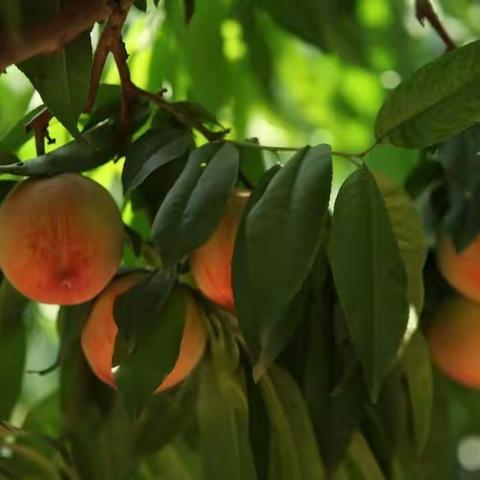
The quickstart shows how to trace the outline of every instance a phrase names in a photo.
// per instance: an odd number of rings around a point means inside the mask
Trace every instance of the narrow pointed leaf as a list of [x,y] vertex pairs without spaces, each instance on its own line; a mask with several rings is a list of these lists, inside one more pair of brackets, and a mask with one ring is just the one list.
[[88,92],[92,59],[92,49],[89,31],[85,31],[70,43],[56,52],[48,55],[41,55],[28,60],[18,65],[18,66],[28,77],[46,105],[52,113],[75,138],[80,135],[77,126],[77,119],[85,106]]
[[239,166],[239,157],[237,149],[232,144],[207,144],[191,153],[187,165],[172,188],[168,193],[157,213],[152,226],[152,235],[155,242],[164,258],[171,261],[177,260],[206,241],[220,219],[228,198],[235,184]]
[[406,328],[408,319],[407,276],[384,202],[374,177],[366,167],[360,167],[343,184],[336,199],[329,248],[329,257],[340,302],[345,314],[349,333],[362,365],[372,398],[376,400],[383,379],[395,358]]
[[467,128],[480,119],[480,97],[478,93],[478,84],[480,80],[480,39],[458,49],[447,53],[421,68],[408,79],[399,85],[386,100],[377,116],[375,129],[377,141],[385,141],[401,147],[420,148],[442,141]]

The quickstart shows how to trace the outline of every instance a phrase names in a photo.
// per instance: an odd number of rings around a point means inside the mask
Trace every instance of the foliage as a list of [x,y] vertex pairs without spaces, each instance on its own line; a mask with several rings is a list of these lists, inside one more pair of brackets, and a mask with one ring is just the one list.
[[[409,2],[402,0],[202,0],[126,1],[111,2],[111,20],[80,32],[71,42],[8,67],[0,79],[0,200],[24,177],[80,171],[107,186],[121,209],[127,237],[121,271],[148,271],[144,281],[118,298],[113,311],[119,330],[114,356],[118,392],[99,382],[91,371],[80,348],[80,335],[93,303],[58,308],[32,303],[2,278],[0,285],[0,478],[91,479],[379,480],[472,478],[456,453],[466,438],[480,435],[480,394],[449,381],[432,366],[424,333],[442,297],[453,294],[438,274],[433,255],[438,230],[447,230],[461,251],[480,234],[476,209],[479,202],[479,124],[480,30],[478,5],[466,0],[444,0],[437,6],[446,31],[452,31],[459,48],[447,52],[432,28],[422,29]],[[200,294],[189,270],[188,255],[208,240],[220,220],[231,192],[236,188],[252,190],[240,223],[231,266],[236,312],[225,312]],[[151,393],[172,367],[178,353],[184,308],[176,285],[189,289],[204,310],[209,342],[202,362],[180,386],[151,397]],[[23,32],[53,17],[79,1],[47,2],[42,10],[31,0],[0,3],[0,41],[19,42]],[[123,31],[128,59],[117,36],[103,39],[113,23]],[[98,64],[103,48],[112,53],[103,70]],[[96,73],[102,79],[97,92],[93,87]]]

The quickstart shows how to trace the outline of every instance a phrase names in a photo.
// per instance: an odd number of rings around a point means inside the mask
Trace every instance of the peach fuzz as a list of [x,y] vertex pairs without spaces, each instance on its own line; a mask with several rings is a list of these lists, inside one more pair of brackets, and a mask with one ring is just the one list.
[[227,310],[235,311],[231,274],[231,266],[235,243],[243,211],[248,201],[250,193],[245,191],[238,191],[233,193],[229,199],[225,210],[218,225],[206,243],[194,251],[190,258],[191,271],[199,289],[207,298]]
[[96,296],[109,282],[116,272],[121,260],[124,235],[120,212],[108,191],[92,180],[75,173],[64,173],[52,177],[30,178],[17,185],[7,196],[0,206],[0,267],[6,277],[18,291],[33,300],[44,303],[65,305],[82,303]]
[[[92,370],[99,379],[113,388],[116,388],[112,368],[112,360],[118,328],[113,317],[113,309],[115,298],[130,289],[144,278],[144,273],[134,273],[121,276],[113,281],[101,295],[96,300],[81,336],[82,349]],[[173,369],[164,379],[155,392],[158,393],[173,387],[183,381],[198,364],[205,349],[207,336],[200,308],[191,295],[185,289],[186,303],[186,311],[185,324],[178,357]]]
[[427,332],[432,358],[435,364],[449,377],[465,386],[470,387],[480,388],[480,305],[460,296],[446,301],[439,308]]

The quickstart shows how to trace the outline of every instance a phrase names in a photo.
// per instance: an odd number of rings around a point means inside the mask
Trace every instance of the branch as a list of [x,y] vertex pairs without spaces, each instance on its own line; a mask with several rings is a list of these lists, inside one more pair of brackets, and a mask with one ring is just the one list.
[[430,2],[430,0],[416,0],[415,7],[416,13],[416,17],[423,27],[426,19],[428,21],[440,37],[449,51],[457,48],[455,44],[446,30],[439,19]]
[[52,116],[51,112],[46,108],[44,108],[24,126],[26,131],[32,130],[34,134],[35,139],[35,143],[37,156],[43,155],[45,152],[45,146],[44,141],[46,138],[49,144],[56,142],[49,137],[47,128],[50,120]]
[[[70,42],[83,32],[88,29],[96,22],[106,19],[112,11],[111,0],[71,0],[65,3],[60,12],[24,28],[19,32],[0,31],[0,72],[4,71],[8,65],[19,63],[39,54],[50,54],[60,49]],[[118,0],[122,8],[128,8],[134,0]]]

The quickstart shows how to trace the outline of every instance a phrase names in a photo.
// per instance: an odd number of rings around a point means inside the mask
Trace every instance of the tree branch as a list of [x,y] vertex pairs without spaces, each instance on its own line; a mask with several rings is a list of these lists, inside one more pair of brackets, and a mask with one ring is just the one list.
[[446,30],[439,19],[430,2],[430,0],[416,0],[415,7],[416,13],[416,17],[423,27],[426,19],[427,20],[440,37],[446,46],[447,50],[453,50],[457,47]]
[[[0,31],[0,72],[5,71],[6,67],[12,64],[19,63],[36,55],[53,53],[72,41],[80,34],[91,27],[96,22],[106,19],[112,11],[111,0],[72,0],[65,3],[64,7],[58,13],[25,28],[17,34],[6,31]],[[117,0],[122,8],[127,10],[134,0]]]

